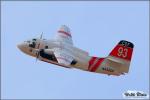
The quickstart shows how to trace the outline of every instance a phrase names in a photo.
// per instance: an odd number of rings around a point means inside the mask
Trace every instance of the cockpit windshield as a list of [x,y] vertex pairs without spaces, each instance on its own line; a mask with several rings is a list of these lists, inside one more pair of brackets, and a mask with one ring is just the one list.
[[30,43],[29,39],[28,41],[25,41],[23,42]]
[[23,41],[29,45],[29,47],[34,48],[36,47],[36,43],[38,42],[38,39],[34,38],[26,41]]
[[35,48],[37,39],[33,38],[31,41],[27,41],[25,42],[29,43],[29,47],[34,48]]
[[29,44],[29,47],[35,48],[36,44],[37,43],[33,42]]

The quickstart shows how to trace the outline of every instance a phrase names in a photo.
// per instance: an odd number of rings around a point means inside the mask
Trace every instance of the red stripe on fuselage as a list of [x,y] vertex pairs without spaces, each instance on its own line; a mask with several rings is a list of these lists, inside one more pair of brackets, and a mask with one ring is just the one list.
[[88,71],[90,69],[97,57],[92,57],[89,62]]
[[68,32],[62,31],[61,30],[57,32],[62,33],[70,37],[71,37],[71,34],[67,33]]
[[102,62],[103,62],[104,58],[99,58],[99,59],[95,65],[89,70],[92,72],[94,72],[98,69]]

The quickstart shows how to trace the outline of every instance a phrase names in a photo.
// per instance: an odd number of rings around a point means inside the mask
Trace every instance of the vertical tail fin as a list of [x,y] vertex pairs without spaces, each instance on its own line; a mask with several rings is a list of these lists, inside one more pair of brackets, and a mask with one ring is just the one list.
[[129,69],[130,62],[132,57],[132,54],[134,46],[133,43],[129,42],[130,41],[121,40],[111,52],[108,57],[104,58],[95,57],[91,57],[91,60],[90,58],[89,63],[88,70],[92,72],[97,72],[106,74],[111,75],[118,75],[116,76],[126,73],[128,73]]
[[115,67],[122,72],[124,72],[128,73],[129,69],[130,63],[132,56],[134,46],[133,43],[129,42],[130,41],[121,40],[117,45],[111,52],[107,58],[107,59],[109,63],[106,63],[113,67],[115,68]]
[[109,55],[113,57],[120,58],[126,60],[131,61],[133,49],[134,47],[133,43],[123,40],[121,40],[117,45],[111,52]]

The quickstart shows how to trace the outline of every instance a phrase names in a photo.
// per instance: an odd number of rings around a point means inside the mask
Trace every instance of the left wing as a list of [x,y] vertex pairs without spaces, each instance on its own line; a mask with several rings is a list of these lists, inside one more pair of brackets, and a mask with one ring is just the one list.
[[62,25],[59,29],[57,33],[56,34],[56,40],[61,41],[63,43],[70,44],[68,45],[73,45],[73,43],[71,33],[69,27],[65,26],[67,25]]
[[60,48],[55,48],[54,50],[54,54],[59,64],[68,65],[70,65],[72,63],[73,59],[72,55],[70,54],[72,53],[70,53],[64,49]]

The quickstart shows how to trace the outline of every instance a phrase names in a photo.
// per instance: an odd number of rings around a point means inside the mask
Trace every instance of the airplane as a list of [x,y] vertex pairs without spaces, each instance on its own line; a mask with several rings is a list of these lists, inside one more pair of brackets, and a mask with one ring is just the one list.
[[36,58],[36,62],[38,60],[46,62],[57,65],[68,68],[75,68],[91,72],[104,74],[109,75],[119,76],[129,72],[129,68],[132,56],[133,48],[134,48],[134,44],[130,42],[125,40],[121,40],[110,53],[107,57],[102,57],[102,58],[94,56],[90,56],[89,53],[74,46],[73,44],[72,37],[71,33],[70,28],[65,25],[62,25],[58,30],[56,33],[56,34],[55,38],[47,40],[42,38],[43,34],[43,32],[40,37],[41,38],[33,38],[23,42],[17,45],[17,46],[20,50],[26,54]]

